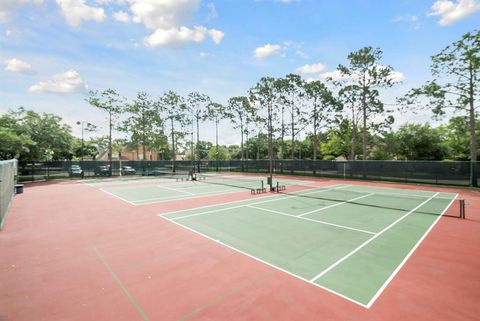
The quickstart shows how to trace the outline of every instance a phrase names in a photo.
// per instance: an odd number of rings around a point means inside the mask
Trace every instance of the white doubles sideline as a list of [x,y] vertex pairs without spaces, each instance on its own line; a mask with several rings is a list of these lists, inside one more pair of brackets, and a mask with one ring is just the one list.
[[[327,273],[365,246],[382,234],[394,226],[415,211],[426,204],[438,195],[439,191],[423,202],[377,233],[371,233],[375,235],[327,268],[325,269],[313,278],[309,280],[295,274],[247,253],[193,229],[174,221],[174,219],[170,219],[161,214],[157,215],[162,218],[179,226],[204,237],[249,257],[290,275],[296,278],[323,289],[329,292],[339,296],[347,300],[363,307],[369,309],[384,290],[420,244],[455,200],[458,196],[458,194],[455,195],[438,217],[421,237],[403,260],[392,273],[367,304],[364,304],[358,301],[315,282],[319,278]],[[241,202],[246,200],[244,200],[215,205],[205,206],[203,207],[211,207],[233,203]],[[329,190],[346,188],[352,185],[345,185],[327,189]],[[188,211],[190,210],[180,210],[182,211],[171,212],[166,214]],[[238,207],[245,206],[246,205],[242,205]],[[289,215],[291,214],[281,213],[284,214]],[[256,208],[258,207],[250,206]]]
[[360,250],[392,227],[418,209],[430,201],[439,194],[438,192],[429,198],[408,212],[377,233],[372,237],[366,241],[346,255],[338,260],[334,263],[311,279],[312,282],[314,282],[344,261]]
[[264,260],[249,254],[248,253],[229,245],[228,244],[213,238],[203,233],[181,224],[177,222],[162,215],[159,215],[159,217],[178,226],[212,241],[221,245],[250,258],[273,268],[277,270],[287,274],[295,278],[303,281],[331,293],[336,295],[365,308],[369,308],[366,305],[358,301],[319,284],[313,282],[307,279],[295,274],[275,265]]
[[376,300],[404,265],[418,247],[434,227],[440,219],[450,207],[454,201],[458,198],[459,194],[457,193],[454,198],[452,198],[448,205],[445,208],[433,223],[422,236],[412,248],[402,261],[392,273],[367,304],[367,308],[370,308]]

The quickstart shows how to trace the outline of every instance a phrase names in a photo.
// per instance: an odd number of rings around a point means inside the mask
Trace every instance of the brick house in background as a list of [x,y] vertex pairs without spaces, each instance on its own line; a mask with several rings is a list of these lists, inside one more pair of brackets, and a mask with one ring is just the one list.
[[[126,161],[134,161],[143,160],[143,149],[141,145],[137,149],[131,150],[122,150],[121,152],[113,151],[112,156],[112,160],[118,160],[120,159]],[[150,161],[154,161],[158,160],[158,153],[154,151],[148,151],[148,149],[145,153],[145,160]],[[108,161],[108,150],[102,150],[95,159],[97,160]]]

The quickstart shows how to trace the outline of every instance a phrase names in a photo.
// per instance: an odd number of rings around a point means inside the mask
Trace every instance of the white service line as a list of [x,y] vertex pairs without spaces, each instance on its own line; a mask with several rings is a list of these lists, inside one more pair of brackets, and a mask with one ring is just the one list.
[[344,229],[352,230],[358,232],[366,233],[369,234],[374,235],[377,233],[369,231],[355,228],[347,226],[341,225],[313,219],[302,217],[277,211],[254,206],[250,205],[245,206],[247,207],[272,213],[282,215],[288,216],[296,219],[308,221],[318,223],[320,224],[332,226]]
[[119,199],[132,205],[136,206],[138,204],[136,204],[121,197],[105,190],[101,188],[100,189],[101,191],[107,194]]
[[378,290],[368,303],[366,308],[370,308],[376,300],[396,275],[420,244],[434,227],[447,210],[449,209],[452,204],[457,198],[459,195],[458,192],[455,196],[446,207],[438,217],[417,242],[415,245],[402,261],[392,273],[388,279],[385,282]]
[[192,195],[199,195],[191,192],[185,191],[178,189],[166,187],[159,185],[155,185],[155,187],[164,189],[173,191],[187,194]]
[[376,193],[369,193],[371,194],[364,195],[351,199],[337,203],[317,209],[298,215],[298,217],[302,217],[306,215],[322,211],[326,209],[331,208],[338,206],[354,201],[374,195]]
[[340,293],[304,278],[286,270],[264,260],[249,254],[243,251],[211,237],[201,232],[195,230],[187,226],[181,224],[161,215],[158,216],[180,227],[190,231],[201,236],[226,247],[232,250],[271,267],[287,274],[297,279],[301,280],[314,286],[336,295],[340,297],[365,308],[367,308],[366,305]]
[[[297,197],[297,195],[291,195],[291,194],[285,197],[279,197],[262,201],[255,202],[247,204],[243,204],[236,206],[231,207],[212,210],[183,216],[172,218],[172,220],[180,219],[197,216],[222,211],[227,211],[233,209],[244,207],[248,205],[255,205],[267,203],[282,200],[288,199],[293,197]],[[300,195],[304,195],[318,193],[330,191],[339,188],[335,188],[331,189],[321,190],[312,191],[308,193],[298,194]]]
[[[232,204],[243,202],[247,202],[251,200],[248,199],[242,199],[244,200],[239,200],[209,205],[194,208],[186,209],[157,214],[159,216],[183,212],[191,211],[199,209],[215,207]],[[332,185],[320,187],[314,191],[317,192],[321,192],[321,191],[326,189],[331,190],[336,189],[345,188],[352,185],[337,184],[333,185]],[[278,194],[261,197],[270,199],[274,197],[278,197],[278,195],[287,195],[282,193]],[[301,191],[300,191],[295,194],[304,195],[299,193],[303,192]],[[280,199],[284,199],[286,198],[282,198]]]
[[174,196],[170,197],[152,198],[141,200],[135,201],[135,205],[145,205],[159,203],[167,202],[177,200],[188,200],[192,199],[199,198],[213,194],[222,195],[237,193],[241,193],[243,191],[236,189],[238,190],[234,190],[233,189],[229,190],[225,190],[224,192],[219,193],[219,191],[211,192],[200,193],[190,197],[182,195]]
[[318,274],[313,278],[310,281],[314,282],[337,266],[367,245],[372,241],[381,235],[402,220],[430,201],[440,193],[438,192],[432,196],[414,208],[383,229],[377,233],[372,237],[353,250],[343,257],[341,258]]

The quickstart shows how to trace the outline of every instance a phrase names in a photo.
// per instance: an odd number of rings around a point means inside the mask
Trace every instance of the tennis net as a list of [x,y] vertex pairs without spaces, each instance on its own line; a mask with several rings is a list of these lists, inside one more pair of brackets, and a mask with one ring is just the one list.
[[250,177],[237,175],[211,174],[206,173],[204,174],[197,174],[197,181],[203,183],[209,184],[220,185],[250,190],[254,189],[263,188],[265,183],[264,180],[258,177]]
[[17,173],[17,160],[8,160],[6,161],[0,161],[0,230],[2,229],[5,219],[13,197],[15,188]]
[[283,194],[294,197],[301,202],[312,205],[323,207],[336,206],[340,204],[350,204],[358,206],[365,206],[365,207],[406,212],[410,211],[425,202],[419,209],[414,212],[418,213],[436,215],[440,215],[444,208],[450,205],[454,207],[450,213],[454,213],[454,217],[461,217],[461,198],[453,195],[449,196],[439,194],[437,195],[433,193],[420,195],[410,194],[404,194],[392,192],[372,191],[355,191],[343,189],[328,189],[318,190],[311,191],[293,192],[279,191]]

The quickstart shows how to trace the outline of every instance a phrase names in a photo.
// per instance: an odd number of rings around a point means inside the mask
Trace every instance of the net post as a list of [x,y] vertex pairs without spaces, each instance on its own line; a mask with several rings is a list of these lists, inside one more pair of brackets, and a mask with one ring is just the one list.
[[461,219],[465,219],[465,200],[463,199],[458,200],[460,201],[460,217]]

